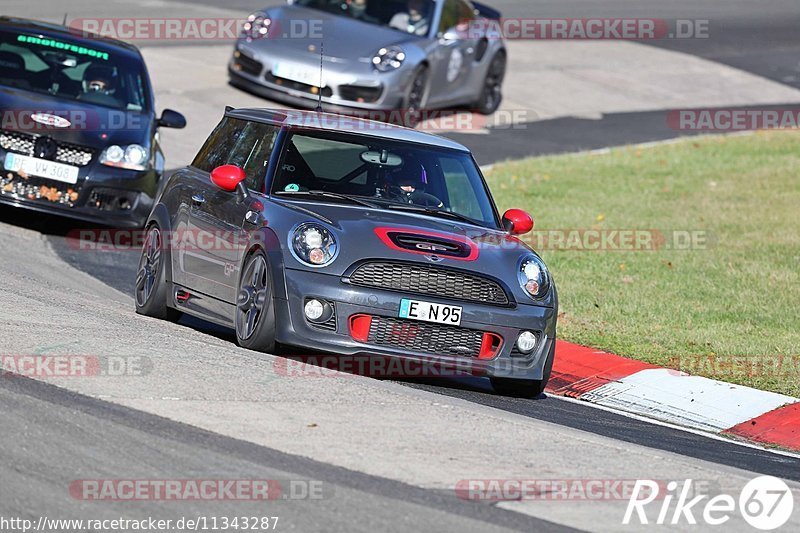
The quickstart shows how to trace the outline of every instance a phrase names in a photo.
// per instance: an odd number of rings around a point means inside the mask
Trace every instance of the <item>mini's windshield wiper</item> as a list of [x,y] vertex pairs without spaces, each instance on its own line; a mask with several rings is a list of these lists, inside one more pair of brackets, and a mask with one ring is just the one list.
[[342,200],[348,201],[355,204],[371,208],[379,209],[378,205],[356,197],[342,194],[319,190],[310,190],[308,191],[283,191],[275,193],[276,195],[285,196],[312,196]]
[[387,203],[385,207],[392,209],[407,210],[435,216],[443,216],[451,218],[474,225],[483,226],[484,224],[479,221],[455,212],[410,204],[392,203]]

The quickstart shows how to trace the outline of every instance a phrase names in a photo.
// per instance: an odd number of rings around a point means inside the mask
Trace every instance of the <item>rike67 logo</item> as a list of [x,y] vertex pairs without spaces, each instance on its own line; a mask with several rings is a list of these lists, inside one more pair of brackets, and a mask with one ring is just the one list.
[[713,526],[723,526],[739,513],[749,525],[756,529],[764,531],[774,530],[786,524],[793,512],[794,498],[789,486],[780,479],[770,476],[762,476],[749,481],[743,488],[737,499],[729,494],[720,494],[712,496],[707,494],[694,495],[692,479],[685,480],[682,485],[675,481],[665,484],[650,480],[637,480],[623,519],[623,524],[662,525],[690,525],[703,524]]

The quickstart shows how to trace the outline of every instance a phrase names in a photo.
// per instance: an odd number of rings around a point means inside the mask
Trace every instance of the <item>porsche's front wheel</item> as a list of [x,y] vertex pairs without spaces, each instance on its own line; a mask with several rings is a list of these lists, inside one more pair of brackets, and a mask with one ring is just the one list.
[[240,278],[236,306],[235,326],[238,344],[245,348],[268,353],[275,352],[275,319],[270,276],[265,254],[261,251],[257,251],[247,258]]
[[165,256],[163,248],[163,240],[161,230],[157,224],[153,224],[147,230],[141,256],[137,270],[137,274],[134,292],[135,292],[136,313],[156,318],[177,321],[182,313],[167,306],[167,287],[165,271]]
[[416,127],[422,119],[426,97],[429,74],[428,66],[422,65],[414,72],[404,101],[403,118],[404,126],[411,127]]
[[485,78],[484,83],[480,97],[475,107],[478,112],[485,115],[489,115],[495,112],[499,107],[502,101],[502,84],[505,76],[506,68],[506,54],[501,51],[496,54],[491,62]]

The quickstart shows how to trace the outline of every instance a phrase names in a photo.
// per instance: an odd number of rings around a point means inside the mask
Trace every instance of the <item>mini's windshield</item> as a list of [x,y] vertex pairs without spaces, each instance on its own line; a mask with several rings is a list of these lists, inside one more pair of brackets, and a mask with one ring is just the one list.
[[494,208],[475,162],[468,153],[384,139],[354,135],[322,132],[316,133],[292,133],[286,140],[278,169],[271,187],[272,194],[285,197],[294,197],[329,202],[343,201],[382,208],[413,211],[497,229],[498,225]]
[[428,36],[435,9],[435,0],[294,0],[296,5],[312,8],[378,25],[390,27],[405,32],[421,36]]
[[0,85],[49,95],[55,97],[130,111],[146,111],[148,107],[148,90],[140,62],[124,57],[117,57],[106,50],[83,45],[64,38],[54,39],[20,33],[0,32]]

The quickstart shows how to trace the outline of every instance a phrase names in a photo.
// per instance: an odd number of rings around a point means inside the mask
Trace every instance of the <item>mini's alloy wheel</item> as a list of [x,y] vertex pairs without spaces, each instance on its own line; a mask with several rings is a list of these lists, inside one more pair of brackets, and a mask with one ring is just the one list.
[[275,344],[275,325],[269,272],[266,259],[262,252],[256,252],[247,259],[240,278],[236,306],[235,327],[238,341],[241,346],[251,349],[268,352],[274,350]]
[[163,238],[160,228],[155,224],[148,227],[137,271],[135,286],[135,298],[136,312],[151,317],[175,321],[180,318],[181,312],[167,306],[167,286],[165,272],[165,256],[163,246]]

